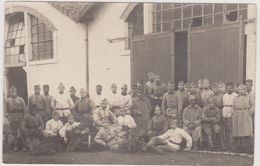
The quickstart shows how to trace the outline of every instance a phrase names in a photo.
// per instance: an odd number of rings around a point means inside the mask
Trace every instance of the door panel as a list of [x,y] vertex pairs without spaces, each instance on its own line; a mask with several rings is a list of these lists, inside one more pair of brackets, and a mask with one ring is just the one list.
[[166,32],[168,33],[152,34],[136,36],[135,36],[132,41],[132,77],[132,84],[135,84],[139,78],[140,79],[147,80],[147,73],[151,71],[154,72],[159,73],[160,77],[163,82],[174,81],[174,66],[173,45],[174,47],[173,33],[171,32]]
[[189,45],[188,50],[188,82],[194,81],[195,82],[199,79],[203,78],[207,78],[212,81],[222,81],[227,82],[231,81],[235,83],[239,83],[243,81],[243,31],[243,24],[228,24],[230,25],[214,26],[202,29],[198,29],[190,30],[188,36]]

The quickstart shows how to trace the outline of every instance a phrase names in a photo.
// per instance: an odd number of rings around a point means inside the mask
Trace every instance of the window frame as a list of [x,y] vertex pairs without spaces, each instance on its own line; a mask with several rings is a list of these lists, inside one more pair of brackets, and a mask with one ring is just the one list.
[[[180,27],[181,28],[175,29],[176,33],[178,31],[184,31],[189,29],[189,26],[186,27],[186,23],[184,28],[184,22],[190,22],[191,26],[191,28],[195,29],[203,27],[207,27],[216,25],[227,24],[231,24],[237,22],[239,22],[240,18],[241,12],[247,12],[248,10],[248,4],[234,3],[229,4],[225,3],[199,3],[201,4],[192,3],[186,4],[188,3],[179,3],[178,7],[174,7],[176,3],[170,3],[171,7],[166,9],[162,6],[166,3],[160,3],[156,4],[153,4],[152,13],[152,19],[153,17],[152,26],[152,33],[160,33],[170,31],[174,27],[175,22],[179,21],[181,22]],[[233,11],[237,11],[237,17],[236,21],[229,21],[226,19],[226,15],[228,12],[232,12]],[[173,19],[165,21],[163,18],[163,13],[166,11],[170,11],[168,10],[172,10],[173,15]],[[202,22],[201,26],[193,27],[192,26],[192,19],[194,18],[198,18],[200,17],[202,18]],[[194,15],[193,11],[195,6],[199,6],[197,5],[201,6],[201,14],[198,16],[194,16]],[[181,18],[177,19],[174,19],[174,14],[176,9],[180,9],[181,11]],[[164,30],[163,24],[171,22],[171,25],[173,27],[169,30]],[[189,16],[184,18],[184,9],[188,7],[190,7],[190,12]],[[211,7],[211,12],[205,13],[204,14],[204,9],[206,5],[210,5]],[[222,10],[215,13],[215,5],[219,5],[217,4],[222,5]],[[214,18],[219,15],[222,19],[220,23],[215,23],[215,19]],[[236,5],[236,9],[231,9],[227,10],[227,5]],[[204,19],[211,19],[211,21],[209,24],[205,24]],[[246,13],[246,18],[242,19],[243,20],[247,20],[248,18],[247,14]],[[157,18],[159,14],[160,18]]]

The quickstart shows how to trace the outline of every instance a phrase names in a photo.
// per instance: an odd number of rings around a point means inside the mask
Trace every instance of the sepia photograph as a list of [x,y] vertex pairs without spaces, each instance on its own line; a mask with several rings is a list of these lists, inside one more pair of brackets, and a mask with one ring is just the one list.
[[3,79],[2,144],[2,164],[50,164],[161,165],[254,166],[255,146],[256,65],[257,35],[257,4],[245,2],[241,3],[206,2],[138,2],[64,1],[7,1],[3,2],[3,36],[2,75]]

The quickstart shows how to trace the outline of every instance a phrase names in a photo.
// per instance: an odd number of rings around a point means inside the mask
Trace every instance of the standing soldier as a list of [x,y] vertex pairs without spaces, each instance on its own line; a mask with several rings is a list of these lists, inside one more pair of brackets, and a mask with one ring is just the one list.
[[145,96],[148,97],[149,97],[149,96],[152,92],[153,86],[155,81],[154,78],[154,73],[150,72],[148,74],[148,82],[145,83],[144,92]]
[[226,145],[225,146],[229,149],[231,144],[232,136],[232,118],[233,110],[232,106],[237,95],[237,93],[233,92],[233,84],[234,83],[230,82],[226,84],[226,92],[223,97],[223,102],[222,119],[222,128],[224,137],[224,141]]
[[151,106],[150,102],[144,95],[144,93],[142,89],[138,89],[137,94],[138,95],[133,101],[133,105],[132,109],[131,114],[134,119],[136,123],[137,127],[133,129],[134,135],[138,137],[141,137],[145,135],[147,131],[149,125],[151,109],[152,109]]
[[181,116],[182,116],[180,112],[178,112],[179,103],[178,102],[178,97],[174,90],[175,86],[174,88],[174,84],[173,82],[169,82],[168,85],[168,92],[166,92],[163,96],[162,104],[161,109],[162,107],[163,113],[164,115],[169,116],[169,112],[166,112],[166,110],[170,110],[177,113],[178,121],[178,128],[179,127],[181,127],[181,122],[179,122],[180,121],[182,120]]
[[201,127],[202,111],[200,107],[196,104],[196,96],[192,95],[189,98],[190,105],[184,109],[183,116],[183,129],[188,133],[191,135],[193,142],[193,149],[196,150],[198,149],[198,141],[200,140],[201,134]]
[[[181,129],[182,127],[182,119],[183,109],[185,108],[185,104],[188,103],[188,95],[184,94],[186,93],[184,89],[184,85],[185,85],[183,81],[180,81],[178,84],[178,89],[176,93],[178,98],[178,113],[180,120],[181,118],[180,124],[178,124]],[[188,104],[187,105],[188,107]]]
[[119,95],[118,104],[120,108],[125,109],[127,114],[130,114],[131,111],[130,110],[133,104],[132,97],[129,93],[128,95],[128,90],[127,92],[128,89],[126,84],[124,84],[121,88],[121,93]]
[[43,98],[44,96],[44,100],[46,104],[47,119],[46,117],[47,121],[43,122],[45,123],[49,120],[50,120],[52,116],[52,112],[51,101],[52,103],[53,96],[49,94],[49,85],[43,85],[43,90],[44,94]]
[[252,88],[253,86],[253,81],[251,79],[247,79],[245,83],[246,83],[247,94],[248,98],[249,96],[250,102],[252,105],[251,109],[252,115],[253,127],[253,131],[254,133],[254,129],[255,123],[254,125],[255,119],[254,113],[255,109],[255,95]]
[[19,150],[24,142],[24,141],[21,134],[21,124],[24,116],[26,112],[26,106],[24,101],[22,97],[17,96],[17,91],[15,87],[11,87],[9,91],[10,96],[6,101],[6,113],[8,118],[9,116],[10,126],[11,130],[14,137],[14,143],[15,145],[14,150],[17,151]]
[[220,124],[221,116],[219,108],[216,105],[216,101],[214,97],[211,97],[209,100],[209,104],[203,108],[202,115],[202,129],[206,135],[207,137],[208,144],[210,149],[214,148],[214,140],[216,141],[218,139],[214,139],[212,138],[218,138],[213,136],[217,136],[219,137],[219,141],[222,148],[223,149],[224,149],[223,138],[222,136]]
[[72,86],[69,91],[70,95],[71,98],[74,104],[75,104],[76,101],[79,100],[79,97],[76,96],[76,89]]
[[94,106],[93,101],[89,98],[87,94],[88,94],[86,90],[84,89],[80,89],[80,94],[81,98],[78,100],[76,102],[72,108],[71,109],[72,112],[76,121],[81,122],[82,122],[83,119],[85,114],[88,114],[89,117],[91,117],[93,113]]
[[71,114],[70,108],[71,109],[73,105],[73,102],[70,97],[65,94],[64,95],[65,86],[61,83],[60,83],[58,88],[59,92],[56,96],[55,95],[52,101],[52,105],[51,103],[53,109],[58,111],[60,115],[60,119],[63,123],[63,124],[67,123],[68,119],[68,115]]
[[102,86],[98,84],[97,86],[96,84],[96,96],[95,94],[93,101],[94,99],[94,104],[96,108],[99,107],[100,107],[101,103],[105,98],[103,94],[102,93]]
[[251,109],[253,105],[251,102],[249,97],[247,96],[246,87],[246,86],[242,84],[238,86],[239,95],[235,98],[233,106],[234,111],[232,119],[232,133],[237,145],[241,146],[242,141],[249,141],[250,136],[254,135],[253,134],[253,126],[252,119],[251,115],[252,115]]
[[33,94],[29,97],[28,104],[27,106],[29,111],[30,111],[31,106],[34,105],[36,106],[36,111],[41,117],[44,123],[45,122],[46,122],[48,118],[48,114],[46,110],[46,103],[44,98],[43,95],[40,94],[40,89],[41,91],[40,85],[35,85],[34,88],[34,94]]
[[201,93],[201,103],[202,101],[201,105],[202,104],[201,106],[203,107],[207,105],[208,105],[209,101],[209,98],[213,96],[215,94],[208,88],[210,87],[210,83],[208,79],[204,79],[203,82],[203,89]]
[[111,92],[109,96],[108,97],[108,101],[110,110],[114,113],[114,110],[120,106],[118,104],[119,100],[119,96],[117,92],[117,86],[114,82],[111,86]]
[[152,92],[149,97],[150,97],[151,101],[152,109],[152,114],[151,114],[153,117],[154,113],[154,109],[156,105],[162,105],[163,95],[166,93],[167,89],[166,85],[163,83],[162,83],[158,74],[156,74],[155,77],[155,83],[153,87]]
[[222,85],[218,83],[214,83],[212,86],[212,90],[214,94],[213,96],[215,100],[215,104],[221,111],[222,113],[223,103],[223,95],[224,95],[221,90],[222,86],[221,88]]

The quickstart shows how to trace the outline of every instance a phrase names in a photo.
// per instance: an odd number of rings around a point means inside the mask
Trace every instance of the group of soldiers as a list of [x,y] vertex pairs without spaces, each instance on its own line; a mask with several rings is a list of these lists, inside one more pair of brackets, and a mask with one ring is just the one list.
[[[70,95],[64,94],[65,87],[61,82],[58,87],[58,93],[54,96],[49,95],[49,85],[43,85],[43,96],[40,92],[42,88],[38,85],[34,85],[34,93],[29,97],[27,106],[22,98],[17,96],[16,87],[11,87],[9,91],[9,97],[5,103],[5,120],[4,135],[7,141],[7,146],[9,135],[13,136],[14,151],[21,150],[35,152],[45,151],[52,152],[57,150],[56,146],[62,147],[66,147],[66,151],[73,151],[79,147],[81,143],[87,139],[102,147],[106,147],[115,150],[129,150],[134,147],[138,143],[142,144],[141,150],[146,151],[149,149],[161,153],[165,151],[177,152],[182,146],[182,141],[186,140],[186,149],[198,149],[206,140],[208,149],[214,149],[217,144],[224,150],[232,145],[239,146],[242,141],[246,141],[253,135],[254,105],[254,94],[252,88],[253,85],[252,80],[246,80],[246,85],[241,84],[235,88],[232,82],[225,83],[213,83],[211,87],[208,79],[199,80],[197,86],[193,83],[185,83],[181,80],[178,84],[177,91],[173,82],[169,82],[167,85],[162,82],[158,74],[148,72],[148,82],[138,81],[136,85],[129,91],[127,85],[123,85],[120,92],[118,92],[116,83],[111,85],[111,93],[107,96],[103,96],[101,84],[96,86],[96,94],[90,97],[85,89],[80,89],[80,97],[76,97],[76,89],[72,86],[69,91]],[[92,141],[91,139],[90,135],[94,137]],[[7,130],[9,125],[10,130]]]

